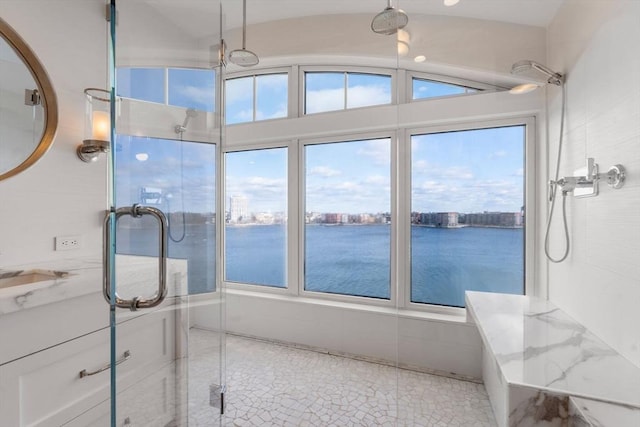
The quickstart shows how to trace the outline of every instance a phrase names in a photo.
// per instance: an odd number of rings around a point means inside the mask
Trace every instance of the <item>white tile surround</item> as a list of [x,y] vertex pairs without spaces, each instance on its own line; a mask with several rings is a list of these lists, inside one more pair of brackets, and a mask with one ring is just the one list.
[[[543,420],[553,420],[553,425],[560,425],[567,417],[569,406],[568,396],[588,397],[593,400],[606,401],[636,407],[634,411],[640,416],[640,369],[603,342],[561,310],[548,301],[533,297],[475,292],[466,292],[469,320],[477,325],[483,340],[483,375],[499,426],[514,425],[535,425]],[[626,424],[613,413],[611,418],[605,418],[606,425],[631,426],[635,424]]]
[[[627,182],[621,190],[613,190],[602,184],[600,195],[594,198],[582,199],[569,198],[567,206],[572,247],[569,258],[561,264],[548,264],[549,297],[553,302],[636,365],[640,367],[640,261],[640,120],[640,56],[635,51],[640,41],[640,2],[633,0],[585,1],[581,0],[567,0],[559,10],[548,31],[548,66],[567,75],[567,114],[565,138],[560,175],[569,175],[577,168],[584,165],[586,157],[594,157],[603,170],[618,162],[627,168]],[[557,87],[549,87],[550,145],[548,171],[555,167],[560,109],[560,93]],[[562,249],[562,233],[558,214],[553,226],[551,245],[556,255]],[[546,193],[546,185],[540,181],[540,190]]]

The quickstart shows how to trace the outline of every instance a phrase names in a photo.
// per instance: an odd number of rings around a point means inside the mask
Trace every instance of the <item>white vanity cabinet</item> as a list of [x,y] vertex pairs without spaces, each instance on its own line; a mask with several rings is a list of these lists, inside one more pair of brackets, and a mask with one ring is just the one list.
[[[81,370],[91,373],[108,366],[110,353],[110,328],[105,328],[0,366],[0,418],[2,426],[23,427],[45,427],[66,425],[89,426],[100,425],[93,422],[104,417],[100,414],[106,407],[108,424],[110,385],[110,369],[80,378]],[[155,311],[142,313],[119,324],[116,329],[118,338],[117,358],[122,358],[126,350],[131,355],[117,367],[119,402],[119,418],[130,418],[132,425],[145,425],[132,423],[145,408],[136,408],[135,397],[138,393],[157,393],[157,408],[153,408],[157,416],[164,418],[169,422],[175,409],[167,402],[175,402],[169,394],[173,387],[173,377],[175,373],[175,311],[161,308]],[[87,422],[83,424],[83,415]]]

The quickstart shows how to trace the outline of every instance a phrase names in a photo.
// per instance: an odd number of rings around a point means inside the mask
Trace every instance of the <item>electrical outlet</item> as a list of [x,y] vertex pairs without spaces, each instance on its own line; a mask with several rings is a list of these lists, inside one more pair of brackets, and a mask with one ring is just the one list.
[[57,251],[72,250],[80,248],[81,242],[80,236],[56,236],[55,239],[55,250]]

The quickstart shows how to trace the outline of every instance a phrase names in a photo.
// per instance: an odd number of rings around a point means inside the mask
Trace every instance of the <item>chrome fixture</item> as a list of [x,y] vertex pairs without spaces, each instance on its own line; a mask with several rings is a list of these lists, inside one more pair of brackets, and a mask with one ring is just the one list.
[[[522,74],[533,70],[543,74],[547,77],[546,83],[558,86],[562,86],[564,82],[564,75],[554,71],[543,65],[535,61],[529,60],[521,60],[512,65],[511,74]],[[524,83],[511,88],[510,93],[515,94],[521,94],[533,91],[541,85],[534,83]]]
[[511,71],[512,74],[521,74],[530,70],[535,70],[547,76],[547,83],[559,86],[563,84],[564,80],[564,76],[562,74],[555,72],[547,67],[537,62],[530,60],[522,60],[513,64]]
[[251,51],[246,49],[246,0],[243,0],[243,16],[242,39],[242,49],[238,49],[234,50],[229,53],[229,61],[234,64],[244,67],[248,67],[257,65],[259,63],[259,59],[257,55]]
[[388,4],[385,9],[374,17],[371,23],[371,27],[372,31],[378,34],[389,35],[395,34],[400,29],[404,28],[408,23],[408,16],[403,10],[392,7],[391,0],[388,0]]
[[112,258],[110,254],[110,249],[114,243],[111,231],[116,226],[111,224],[113,215],[115,224],[121,216],[129,215],[135,218],[139,218],[144,215],[151,215],[159,222],[159,231],[158,235],[159,245],[158,287],[156,293],[149,299],[142,297],[135,297],[130,300],[125,300],[119,297],[117,290],[113,296],[115,306],[121,308],[127,308],[132,311],[136,311],[141,308],[149,308],[157,306],[163,302],[167,294],[166,266],[168,255],[168,249],[167,234],[168,222],[163,212],[156,208],[134,204],[133,206],[118,208],[113,212],[107,211],[103,225],[103,263],[104,267],[103,290],[103,296],[109,304],[112,304],[111,286]]
[[98,155],[109,151],[110,142],[109,144],[111,130],[110,123],[111,109],[110,111],[111,97],[110,99],[111,92],[103,89],[95,88],[88,88],[84,90],[86,97],[85,132],[85,138],[80,146],[78,146],[76,152],[79,158],[85,162],[93,162],[97,161]]
[[188,122],[189,122],[191,118],[195,118],[198,114],[195,109],[189,107],[186,111],[186,115],[182,125],[176,125],[174,128],[175,133],[178,134],[182,137],[182,135],[187,129]]
[[593,158],[587,158],[587,167],[576,170],[576,176],[563,177],[559,179],[549,181],[551,198],[559,187],[563,193],[572,193],[576,197],[592,197],[599,195],[599,181],[605,181],[612,188],[617,189],[621,188],[624,184],[626,176],[625,169],[622,165],[618,164],[611,166],[606,173],[599,173],[599,167]]

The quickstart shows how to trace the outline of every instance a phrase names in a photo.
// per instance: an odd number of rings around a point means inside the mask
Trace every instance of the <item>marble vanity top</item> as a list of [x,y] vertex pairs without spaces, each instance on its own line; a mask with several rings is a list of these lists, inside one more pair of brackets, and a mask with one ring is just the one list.
[[5,271],[53,270],[68,273],[49,280],[43,280],[26,284],[4,288],[0,288],[0,316],[21,310],[27,309],[54,302],[67,298],[71,298],[102,290],[102,261],[97,259],[70,259],[38,264],[18,265],[1,269]]
[[514,295],[466,291],[466,302],[468,320],[477,324],[485,345],[491,349],[507,383],[532,386],[575,396],[620,403],[640,407],[640,368],[634,365],[557,307],[548,301],[533,297]]
[[[42,280],[16,286],[0,288],[0,315],[7,314],[81,296],[92,293],[102,293],[103,279],[103,267],[101,259],[86,259],[78,258],[37,264],[17,265],[0,269],[0,272],[31,271],[46,271],[65,272],[57,277],[53,277],[49,280]],[[116,279],[119,295],[124,298],[141,295],[152,295],[157,289],[156,281],[158,265],[157,258],[151,257],[124,255],[116,255]],[[169,296],[186,293],[186,283],[187,260],[169,258],[167,262],[167,274],[169,282]]]

